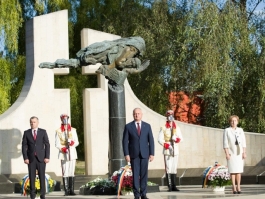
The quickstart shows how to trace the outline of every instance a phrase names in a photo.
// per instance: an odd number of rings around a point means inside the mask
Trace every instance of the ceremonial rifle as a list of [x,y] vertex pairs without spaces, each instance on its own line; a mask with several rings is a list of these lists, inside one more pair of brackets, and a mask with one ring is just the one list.
[[171,138],[174,136],[173,127],[173,122],[171,122],[171,137],[170,141],[172,148],[173,151],[172,154],[174,158],[174,140]]

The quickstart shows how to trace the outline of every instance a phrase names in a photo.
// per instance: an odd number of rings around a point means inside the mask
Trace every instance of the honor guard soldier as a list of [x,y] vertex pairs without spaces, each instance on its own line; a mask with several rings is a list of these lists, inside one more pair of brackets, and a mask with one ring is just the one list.
[[64,188],[65,196],[70,195],[76,195],[74,192],[74,177],[77,154],[76,148],[79,144],[78,138],[77,136],[76,129],[72,127],[71,126],[68,122],[69,116],[66,114],[62,114],[60,117],[62,123],[60,128],[56,130],[55,145],[59,150],[58,158],[61,160],[62,173],[63,179],[63,184]]
[[179,191],[179,190],[176,186],[176,180],[177,168],[179,152],[178,146],[181,141],[183,141],[182,135],[180,129],[174,121],[174,115],[173,117],[174,112],[172,110],[168,110],[166,113],[167,122],[160,128],[160,130],[158,138],[158,142],[163,146],[163,150],[165,165],[165,169],[169,191]]

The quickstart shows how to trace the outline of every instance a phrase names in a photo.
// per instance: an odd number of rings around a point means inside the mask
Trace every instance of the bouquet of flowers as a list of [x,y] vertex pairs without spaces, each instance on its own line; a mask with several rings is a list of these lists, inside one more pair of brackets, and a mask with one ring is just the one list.
[[231,182],[230,174],[227,167],[219,164],[216,162],[214,166],[210,166],[205,169],[203,173],[203,188],[207,187],[206,186],[206,185],[214,188],[217,186],[222,187],[233,184]]
[[122,167],[117,171],[115,171],[111,177],[111,180],[114,181],[115,184],[117,188],[117,195],[119,196],[121,192],[132,192],[133,190],[133,175],[130,164],[125,166],[126,167]]
[[78,192],[82,195],[115,195],[116,193],[116,187],[115,183],[112,180],[108,179],[104,179],[100,177],[97,177],[97,178],[91,181],[90,181],[84,185],[83,184],[80,188],[80,192]]
[[89,187],[91,189],[96,187],[100,187],[104,191],[105,188],[108,188],[115,187],[115,186],[114,182],[109,180],[110,179],[105,179],[98,177],[97,178],[91,181],[90,181],[84,185],[80,186],[83,187]]
[[[22,195],[26,196],[30,195],[30,183],[29,176],[27,175],[25,175],[21,181],[20,183],[21,185],[21,191]],[[45,179],[46,193],[52,192],[54,187],[56,183],[56,181],[51,178],[48,174],[45,174]],[[36,195],[37,197],[40,196],[40,180],[37,174],[35,180],[35,185]]]

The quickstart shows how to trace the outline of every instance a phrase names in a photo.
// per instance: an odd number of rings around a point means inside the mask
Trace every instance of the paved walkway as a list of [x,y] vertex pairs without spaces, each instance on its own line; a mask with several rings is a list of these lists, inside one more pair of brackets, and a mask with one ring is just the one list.
[[[163,186],[160,186],[160,192],[152,193],[147,194],[149,199],[198,199],[207,198],[209,199],[214,198],[237,199],[234,197],[245,199],[265,199],[265,185],[261,185],[257,184],[257,185],[241,185],[242,190],[242,194],[232,194],[231,187],[226,187],[225,192],[219,192],[221,193],[213,192],[210,188],[202,189],[200,185],[188,186],[179,186],[180,192],[167,192],[167,187]],[[68,197],[63,196],[63,192],[53,192],[46,195],[46,199],[56,199],[60,198],[71,199],[77,199],[88,198],[99,199],[118,198],[117,196],[106,196],[86,195],[66,196]],[[27,199],[27,196],[22,196],[19,194],[0,194],[0,199],[23,199],[23,198]],[[133,199],[133,196],[120,196],[119,198],[124,199]],[[77,193],[80,191],[76,190],[75,192]]]

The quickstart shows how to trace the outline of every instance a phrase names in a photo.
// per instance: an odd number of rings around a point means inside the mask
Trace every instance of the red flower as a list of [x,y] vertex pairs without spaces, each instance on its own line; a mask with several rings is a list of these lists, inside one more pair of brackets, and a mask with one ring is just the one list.
[[[132,189],[133,185],[133,177],[131,176],[124,176],[123,181],[121,187],[123,189]],[[116,185],[117,187],[118,181],[119,176],[118,175],[116,176],[112,176],[111,179]]]
[[116,185],[117,185],[118,180],[118,176],[112,176],[112,182],[113,180]]
[[133,180],[132,176],[124,176],[122,186],[122,188],[132,188],[133,186]]

